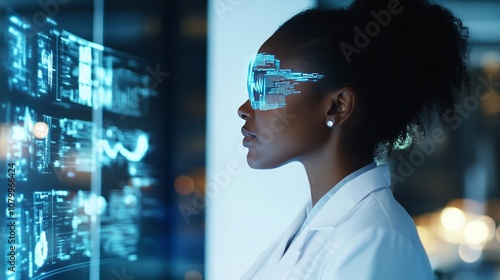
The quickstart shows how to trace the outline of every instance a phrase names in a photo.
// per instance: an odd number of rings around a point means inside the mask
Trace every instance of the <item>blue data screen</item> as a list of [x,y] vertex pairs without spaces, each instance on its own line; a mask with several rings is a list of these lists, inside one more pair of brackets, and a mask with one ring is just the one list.
[[149,159],[155,146],[151,140],[150,105],[158,94],[152,88],[150,78],[141,60],[78,37],[60,27],[50,17],[41,29],[12,11],[2,15],[0,33],[0,180],[3,186],[0,199],[2,228],[2,250],[0,279],[89,279],[90,266],[107,264],[110,268],[100,277],[127,279],[127,264],[141,261],[148,246],[153,248],[158,241],[149,235],[148,225],[163,218],[160,199],[154,194],[159,185],[158,173]]

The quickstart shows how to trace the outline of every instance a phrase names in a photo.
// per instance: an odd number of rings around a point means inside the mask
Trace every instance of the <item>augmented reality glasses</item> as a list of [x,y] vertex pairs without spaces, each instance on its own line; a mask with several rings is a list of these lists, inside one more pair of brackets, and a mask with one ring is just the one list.
[[274,55],[263,53],[258,53],[250,62],[247,81],[249,98],[251,105],[254,110],[269,110],[286,107],[285,99],[286,95],[297,94],[301,92],[294,87],[301,82],[316,82],[325,76],[317,73],[307,74],[306,73],[294,72],[290,69],[280,69],[280,60],[276,59]]

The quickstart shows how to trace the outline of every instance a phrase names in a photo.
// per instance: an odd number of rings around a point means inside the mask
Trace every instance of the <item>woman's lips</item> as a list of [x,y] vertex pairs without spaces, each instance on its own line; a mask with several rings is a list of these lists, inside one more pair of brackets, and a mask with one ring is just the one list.
[[247,147],[251,144],[249,143],[255,139],[256,139],[256,135],[248,131],[248,130],[243,127],[242,126],[241,132],[244,137],[242,142],[243,146]]

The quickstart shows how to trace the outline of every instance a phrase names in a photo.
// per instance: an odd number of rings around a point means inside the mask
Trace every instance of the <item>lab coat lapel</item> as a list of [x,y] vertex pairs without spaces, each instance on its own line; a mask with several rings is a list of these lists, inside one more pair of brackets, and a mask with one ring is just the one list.
[[[275,268],[273,279],[279,279],[295,266],[301,255],[302,250],[307,243],[314,235],[317,231],[334,229],[338,224],[351,209],[370,193],[378,189],[390,186],[390,178],[389,167],[386,165],[381,165],[364,173],[345,184],[338,192],[333,195],[316,216],[299,234],[290,246]],[[286,245],[288,239],[284,240]],[[284,248],[278,252],[282,253]]]
[[296,264],[301,254],[301,251],[306,239],[312,232],[308,232],[302,231],[295,239],[289,247],[285,254],[282,257],[277,264],[274,270],[274,275],[271,279],[282,279],[284,274],[285,276],[289,270]]

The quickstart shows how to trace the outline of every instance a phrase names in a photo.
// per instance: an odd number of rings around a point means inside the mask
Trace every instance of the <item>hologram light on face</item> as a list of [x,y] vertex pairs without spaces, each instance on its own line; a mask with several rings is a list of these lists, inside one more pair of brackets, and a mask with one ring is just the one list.
[[247,81],[249,98],[251,105],[254,110],[269,110],[286,107],[285,99],[286,95],[297,94],[301,92],[295,89],[296,85],[301,82],[316,82],[325,76],[317,73],[310,74],[298,72],[294,72],[290,69],[280,69],[280,60],[276,59],[274,55],[263,53],[258,53],[250,62]]

